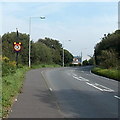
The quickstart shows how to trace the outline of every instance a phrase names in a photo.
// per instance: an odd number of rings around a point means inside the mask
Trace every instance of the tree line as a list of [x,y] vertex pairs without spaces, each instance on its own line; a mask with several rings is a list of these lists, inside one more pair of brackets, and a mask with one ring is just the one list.
[[116,30],[115,32],[110,34],[111,33],[105,34],[104,35],[104,36],[100,42],[96,44],[94,51],[95,64],[101,66],[105,68],[111,68],[120,69],[120,30]]
[[[31,41],[31,60],[32,64],[42,64],[40,63],[49,64],[57,64],[62,65],[62,56],[63,58],[62,50],[63,52],[62,44],[58,41],[60,40],[56,40],[49,38],[45,37],[44,39],[39,39],[37,42]],[[18,63],[24,65],[28,65],[29,42],[29,35],[25,33],[19,33],[18,37],[16,32],[12,32],[10,33],[5,33],[2,37],[2,56],[4,57],[8,57],[11,61],[15,61],[16,59],[16,53],[13,48],[13,43],[16,42],[21,42],[22,44],[22,48],[18,55]],[[65,50],[65,64],[68,64],[72,62],[73,56],[68,50]]]

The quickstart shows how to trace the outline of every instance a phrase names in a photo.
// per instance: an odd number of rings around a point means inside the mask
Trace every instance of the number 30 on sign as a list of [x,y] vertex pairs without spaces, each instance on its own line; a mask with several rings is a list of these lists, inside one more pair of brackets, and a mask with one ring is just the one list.
[[17,53],[18,52],[21,50],[21,42],[18,43],[14,42],[14,49]]

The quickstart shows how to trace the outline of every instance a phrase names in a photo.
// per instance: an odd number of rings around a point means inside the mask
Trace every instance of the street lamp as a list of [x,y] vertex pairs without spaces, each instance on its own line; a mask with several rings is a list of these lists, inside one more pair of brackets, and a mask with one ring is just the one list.
[[45,16],[42,16],[38,17],[30,17],[29,20],[29,68],[31,68],[31,20],[32,18],[36,18],[45,19]]
[[[64,40],[63,42],[63,68],[64,66]],[[70,42],[72,40],[67,40]]]

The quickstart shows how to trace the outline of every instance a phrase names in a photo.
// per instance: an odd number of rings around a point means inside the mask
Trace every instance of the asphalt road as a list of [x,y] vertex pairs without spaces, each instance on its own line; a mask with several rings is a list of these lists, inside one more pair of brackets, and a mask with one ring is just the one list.
[[98,76],[91,73],[90,72],[91,67],[74,67],[69,68],[60,68],[46,69],[42,69],[32,70],[27,73],[25,82],[23,88],[22,93],[18,96],[17,101],[13,104],[12,108],[12,112],[10,112],[9,117],[10,118],[117,118],[118,116],[118,102],[120,98],[118,94],[118,82],[114,80]]
[[50,91],[52,91],[55,95],[57,99],[60,109],[63,114],[65,118],[118,118],[118,102],[120,98],[118,95],[118,82],[114,80],[110,79],[109,79],[95,75],[90,72],[91,67],[90,66],[88,67],[84,67],[64,68],[60,68],[45,72],[44,73],[45,78],[48,84]]

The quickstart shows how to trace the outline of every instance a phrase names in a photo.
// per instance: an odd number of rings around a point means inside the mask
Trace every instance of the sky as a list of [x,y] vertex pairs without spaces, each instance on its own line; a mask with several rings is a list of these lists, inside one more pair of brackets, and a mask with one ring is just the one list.
[[[112,33],[118,29],[118,1],[116,0],[108,0],[100,1],[94,0],[92,1],[84,0],[84,2],[81,0],[73,0],[66,0],[66,2],[62,0],[56,0],[57,2],[49,0],[45,0],[44,2],[39,0],[27,0],[23,2],[18,1],[14,0],[8,2],[7,0],[2,0],[4,1],[0,3],[0,19],[0,25],[2,25],[2,29],[0,29],[0,35],[3,35],[4,33],[11,32],[15,32],[17,27],[19,31],[19,32],[29,34],[29,21],[31,16],[31,39],[36,42],[39,38],[43,38],[48,37],[54,39],[59,40],[61,44],[75,56],[77,56],[81,54],[82,51],[83,59],[89,59],[88,55],[93,55],[94,48],[97,43],[101,41],[101,38],[105,35],[103,34]],[[45,19],[40,19],[39,17],[41,16],[45,16]]]

